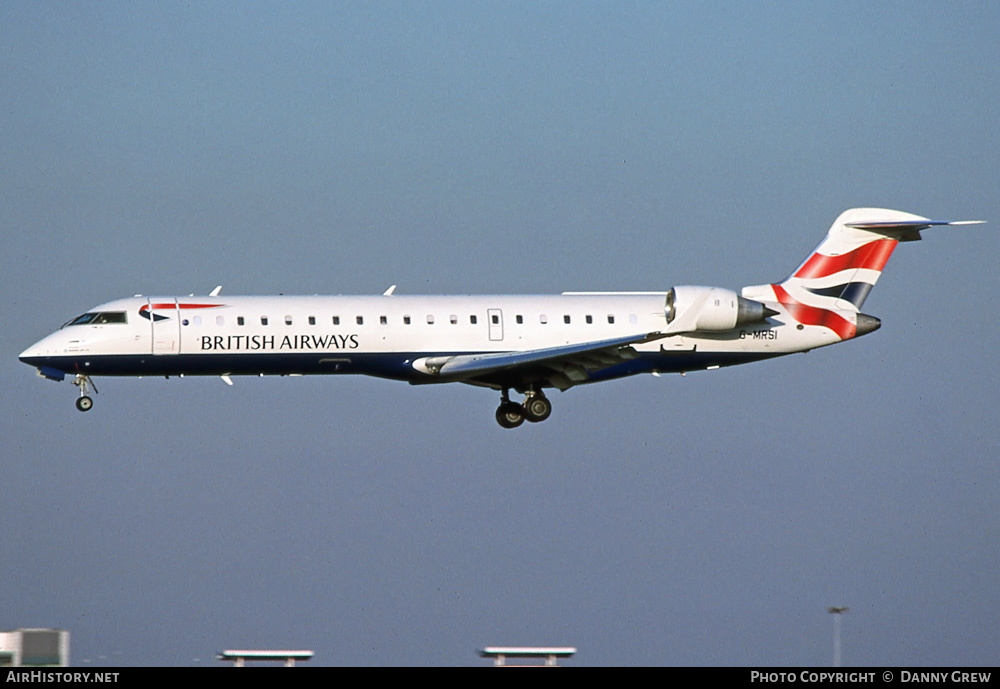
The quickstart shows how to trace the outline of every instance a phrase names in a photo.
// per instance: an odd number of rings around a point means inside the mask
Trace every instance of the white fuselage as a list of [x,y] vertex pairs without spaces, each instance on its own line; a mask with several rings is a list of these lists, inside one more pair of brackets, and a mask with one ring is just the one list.
[[[665,293],[571,294],[544,296],[297,296],[133,297],[96,306],[88,314],[125,314],[115,322],[70,323],[22,353],[21,359],[45,369],[90,375],[212,375],[361,373],[422,383],[443,382],[421,368],[420,359],[450,355],[531,351],[611,339],[641,333],[658,333],[666,329]],[[677,372],[729,365],[810,349],[840,341],[828,328],[802,326],[784,317],[780,305],[771,305],[779,313],[766,321],[722,332],[677,334],[633,346],[639,359],[597,372],[588,382],[644,372]]]

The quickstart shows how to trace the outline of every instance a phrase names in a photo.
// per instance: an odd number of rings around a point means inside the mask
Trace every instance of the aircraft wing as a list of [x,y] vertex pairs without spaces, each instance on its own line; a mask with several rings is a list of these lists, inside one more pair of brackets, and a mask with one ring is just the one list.
[[638,354],[631,346],[666,337],[662,332],[636,334],[618,338],[525,351],[429,357],[414,363],[415,367],[442,379],[474,383],[501,384],[495,381],[514,381],[532,379],[541,380],[562,390],[589,379],[590,373],[636,358]]

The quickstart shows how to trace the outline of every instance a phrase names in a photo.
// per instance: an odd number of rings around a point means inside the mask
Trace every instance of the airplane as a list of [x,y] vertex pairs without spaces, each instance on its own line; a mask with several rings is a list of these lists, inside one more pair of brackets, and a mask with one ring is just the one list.
[[[59,382],[70,374],[80,393],[75,405],[81,412],[91,409],[92,376],[218,376],[232,386],[231,375],[361,374],[405,381],[415,385],[457,382],[494,389],[502,395],[495,419],[504,429],[546,420],[553,410],[545,389],[559,390],[644,373],[685,373],[759,361],[847,341],[878,330],[882,321],[859,311],[898,242],[921,240],[921,231],[934,226],[979,224],[983,221],[938,221],[890,209],[856,208],[841,213],[821,243],[789,277],[777,283],[743,287],[739,293],[722,287],[682,285],[655,292],[572,292],[547,296],[404,296],[394,294],[395,284],[379,296],[220,296],[221,286],[205,297],[137,296],[101,304],[73,319],[18,355],[21,361],[36,368],[39,376]],[[524,396],[522,403],[511,399],[512,390]]]

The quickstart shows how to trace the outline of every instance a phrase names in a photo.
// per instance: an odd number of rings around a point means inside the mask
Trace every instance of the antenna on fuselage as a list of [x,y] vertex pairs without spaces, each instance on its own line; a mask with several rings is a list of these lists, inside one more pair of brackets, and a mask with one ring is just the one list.
[[209,294],[209,296],[213,297],[218,296],[221,291],[222,287],[222,285],[218,285],[217,287],[212,290]]
[[393,295],[394,292],[397,286],[398,285],[392,284],[388,289],[383,292],[383,296],[389,296]]

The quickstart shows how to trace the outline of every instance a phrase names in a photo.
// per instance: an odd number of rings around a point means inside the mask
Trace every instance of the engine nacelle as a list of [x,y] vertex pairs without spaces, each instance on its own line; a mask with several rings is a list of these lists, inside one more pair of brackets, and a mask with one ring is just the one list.
[[726,331],[745,324],[760,322],[777,312],[756,301],[741,297],[731,290],[715,287],[691,286],[675,286],[668,291],[665,306],[667,326],[664,332],[670,334],[697,331]]

